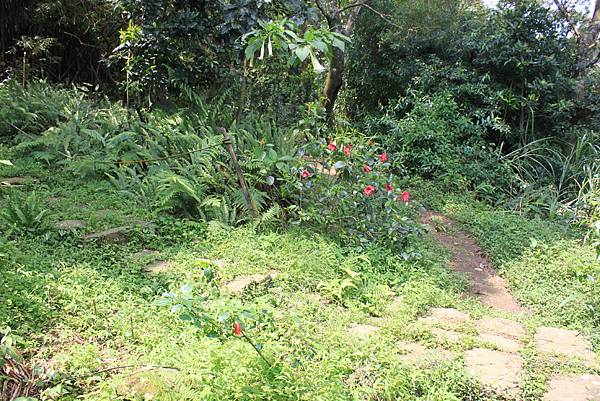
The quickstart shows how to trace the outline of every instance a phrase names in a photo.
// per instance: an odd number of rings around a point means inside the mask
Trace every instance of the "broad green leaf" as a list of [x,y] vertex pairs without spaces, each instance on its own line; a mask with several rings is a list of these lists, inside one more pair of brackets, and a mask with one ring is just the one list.
[[310,49],[308,47],[304,46],[302,47],[298,47],[295,51],[295,53],[299,60],[302,62],[308,57],[310,53]]

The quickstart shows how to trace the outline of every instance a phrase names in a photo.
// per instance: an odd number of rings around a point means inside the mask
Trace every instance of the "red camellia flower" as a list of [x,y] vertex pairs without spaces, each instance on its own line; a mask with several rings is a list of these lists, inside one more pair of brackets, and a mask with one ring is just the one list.
[[327,147],[329,151],[334,152],[337,148],[338,147],[334,144],[330,142]]
[[386,162],[388,159],[388,155],[386,153],[382,153],[384,154],[379,155],[379,158],[381,162]]
[[310,177],[311,175],[309,171],[307,170],[303,170],[300,175],[302,179],[305,179]]
[[239,322],[235,322],[234,325],[234,335],[239,336],[241,336],[242,335],[242,331],[241,326]]
[[368,173],[372,171],[372,169],[369,165],[365,164],[363,167],[363,171],[366,173]]
[[343,147],[343,152],[349,157],[351,154],[351,150],[353,146],[352,144],[348,144]]
[[376,189],[373,185],[369,185],[364,188],[363,192],[366,196],[370,196],[373,195],[376,190]]
[[385,184],[386,191],[390,192],[394,190],[393,186],[388,183]]
[[408,203],[410,199],[410,195],[408,191],[404,191],[402,194],[402,201],[406,203]]

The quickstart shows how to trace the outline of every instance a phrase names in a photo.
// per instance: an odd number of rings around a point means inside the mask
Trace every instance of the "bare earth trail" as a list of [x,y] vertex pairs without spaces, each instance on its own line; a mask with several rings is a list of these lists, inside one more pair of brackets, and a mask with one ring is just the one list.
[[[484,254],[481,248],[475,240],[453,226],[453,222],[446,217],[436,212],[428,211],[421,215],[420,222],[429,226],[429,234],[451,252],[452,256],[451,266],[454,271],[466,274],[470,283],[467,295],[478,298],[483,303],[493,308],[514,313],[527,312],[515,299],[508,290],[505,280],[499,276],[489,260]],[[448,230],[439,230],[438,226],[443,227]]]

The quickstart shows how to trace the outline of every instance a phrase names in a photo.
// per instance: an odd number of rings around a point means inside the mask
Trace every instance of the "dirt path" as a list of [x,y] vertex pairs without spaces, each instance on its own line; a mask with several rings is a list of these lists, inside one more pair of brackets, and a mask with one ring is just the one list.
[[488,258],[484,256],[483,251],[474,239],[454,227],[453,222],[443,215],[429,211],[421,214],[420,223],[429,225],[429,234],[438,241],[452,253],[451,267],[455,271],[467,274],[469,281],[469,288],[468,295],[479,298],[482,302],[490,307],[516,313],[526,310],[514,299],[508,290],[504,279],[499,276]]

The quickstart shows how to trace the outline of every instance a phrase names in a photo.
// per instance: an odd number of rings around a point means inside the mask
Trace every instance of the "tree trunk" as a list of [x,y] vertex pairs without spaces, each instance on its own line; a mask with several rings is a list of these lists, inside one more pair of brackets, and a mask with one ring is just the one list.
[[600,8],[600,0],[596,0],[593,14],[589,23],[581,34],[579,45],[578,66],[578,71],[581,79],[585,76],[587,70],[599,61],[600,55]]
[[333,118],[333,112],[336,100],[343,82],[344,62],[344,54],[339,48],[333,48],[333,56],[330,62],[329,68],[323,90],[324,102],[324,106],[326,111],[327,119],[330,120]]
[[[332,121],[334,114],[334,106],[343,83],[343,76],[345,65],[345,56],[343,51],[334,46],[332,58],[329,64],[328,72],[323,90],[324,99],[323,104],[326,110],[327,121]],[[358,5],[353,8],[347,20],[346,25],[343,29],[338,10],[334,11],[332,15],[327,18],[328,24],[331,31],[349,36],[352,34],[356,20],[362,6]]]

